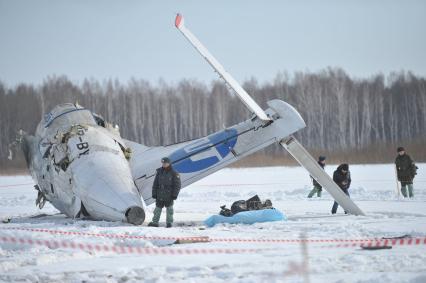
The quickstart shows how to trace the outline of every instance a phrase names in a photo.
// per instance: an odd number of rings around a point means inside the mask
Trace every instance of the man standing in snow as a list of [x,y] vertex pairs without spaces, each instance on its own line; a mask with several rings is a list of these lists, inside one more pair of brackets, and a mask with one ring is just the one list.
[[[334,172],[333,176],[333,180],[342,190],[349,198],[350,196],[348,190],[350,186],[351,182],[351,178],[348,164],[340,164]],[[337,212],[338,204],[335,200],[332,209],[332,214],[334,214]]]
[[[413,198],[413,180],[416,174],[417,168],[410,156],[406,153],[404,147],[398,147],[397,151],[398,155],[396,158],[395,163],[397,171],[397,177],[401,184],[401,192],[405,199],[407,197]],[[407,192],[407,186],[408,188],[408,195]]]
[[[308,198],[313,198],[311,197],[315,194],[317,194],[317,197],[321,197],[322,190],[322,186],[311,176],[313,184],[313,188],[308,195]],[[318,164],[324,169],[326,162],[325,164],[326,157],[324,156],[319,156],[318,160]]]
[[154,215],[152,221],[147,226],[158,227],[161,214],[163,207],[166,207],[166,227],[168,228],[172,227],[173,219],[173,203],[177,198],[181,188],[181,183],[179,174],[172,168],[171,162],[169,158],[165,157],[161,159],[162,167],[158,169],[155,177],[152,189],[152,196],[156,201],[156,206],[154,210]]

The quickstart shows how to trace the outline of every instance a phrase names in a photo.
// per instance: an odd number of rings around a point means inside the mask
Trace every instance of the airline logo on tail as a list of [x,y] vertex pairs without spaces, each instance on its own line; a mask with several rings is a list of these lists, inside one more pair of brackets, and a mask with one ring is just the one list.
[[183,148],[176,151],[170,155],[170,158],[173,163],[173,166],[176,171],[180,173],[192,173],[204,170],[218,163],[230,154],[237,141],[238,133],[236,129],[227,129],[227,130],[214,134],[190,144]]

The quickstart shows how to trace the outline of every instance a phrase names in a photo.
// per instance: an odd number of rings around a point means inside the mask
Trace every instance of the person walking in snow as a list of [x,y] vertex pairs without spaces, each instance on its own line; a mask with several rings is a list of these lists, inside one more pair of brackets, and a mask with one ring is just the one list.
[[[311,176],[313,184],[313,188],[308,195],[308,198],[312,198],[313,196],[313,195],[317,194],[317,197],[321,197],[322,190],[322,186]],[[319,156],[318,160],[318,164],[324,169],[324,168],[326,164],[325,162],[326,158],[325,156]]]
[[158,227],[162,211],[162,208],[166,207],[166,227],[168,228],[172,227],[173,221],[173,215],[174,213],[173,208],[174,200],[176,200],[179,194],[181,188],[181,184],[180,175],[172,167],[170,159],[166,157],[161,159],[162,167],[157,170],[152,189],[152,198],[156,199],[156,204],[152,221],[147,225],[153,227]]
[[[348,197],[350,197],[348,190],[350,186],[351,182],[351,177],[349,169],[349,165],[345,163],[338,166],[333,175],[333,180]],[[335,200],[334,202],[331,213],[334,214],[337,212],[338,204]]]
[[[414,162],[411,158],[405,151],[404,147],[398,147],[397,150],[398,154],[395,160],[398,181],[401,182],[401,192],[404,198],[410,197],[408,198],[413,198],[413,180],[417,172],[417,168]],[[408,194],[407,191],[407,186],[408,188]]]

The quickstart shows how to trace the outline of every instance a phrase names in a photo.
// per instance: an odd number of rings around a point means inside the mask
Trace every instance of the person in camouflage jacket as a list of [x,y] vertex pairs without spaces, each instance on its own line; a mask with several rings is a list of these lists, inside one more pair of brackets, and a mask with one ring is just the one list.
[[162,167],[157,170],[152,189],[152,198],[156,199],[156,206],[154,210],[154,215],[152,221],[147,226],[158,227],[159,225],[159,221],[161,216],[162,208],[166,206],[166,227],[168,228],[172,227],[173,221],[173,205],[179,194],[181,188],[181,184],[180,175],[172,167],[171,162],[169,158],[166,157],[161,159]]

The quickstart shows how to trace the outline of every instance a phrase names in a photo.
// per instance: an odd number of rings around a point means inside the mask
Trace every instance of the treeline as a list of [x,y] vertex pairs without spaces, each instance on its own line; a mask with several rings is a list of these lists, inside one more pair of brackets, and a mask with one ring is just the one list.
[[[208,85],[193,80],[184,80],[177,84],[171,85],[161,81],[154,86],[146,81],[133,79],[125,84],[110,80],[102,82],[89,79],[77,84],[64,77],[49,77],[41,85],[21,84],[10,88],[0,82],[0,167],[22,166],[22,163],[11,163],[7,161],[8,145],[14,138],[18,128],[33,133],[43,114],[59,103],[68,102],[78,103],[103,116],[107,120],[119,125],[122,136],[150,146],[174,143],[203,136],[248,118],[250,114],[243,105],[226,87],[222,81],[215,81]],[[271,99],[281,99],[293,105],[301,114],[308,126],[297,134],[301,142],[314,152],[365,154],[366,157],[374,156],[376,162],[389,161],[389,157],[381,155],[383,148],[391,148],[395,145],[411,145],[415,148],[417,160],[426,160],[426,154],[422,143],[426,141],[426,79],[407,72],[393,73],[385,77],[381,74],[362,79],[351,78],[342,69],[329,69],[314,73],[297,73],[293,75],[281,74],[274,81],[260,85],[253,79],[244,83],[244,87],[262,107],[267,107],[266,102]],[[262,156],[276,156],[282,149],[271,146]]]

